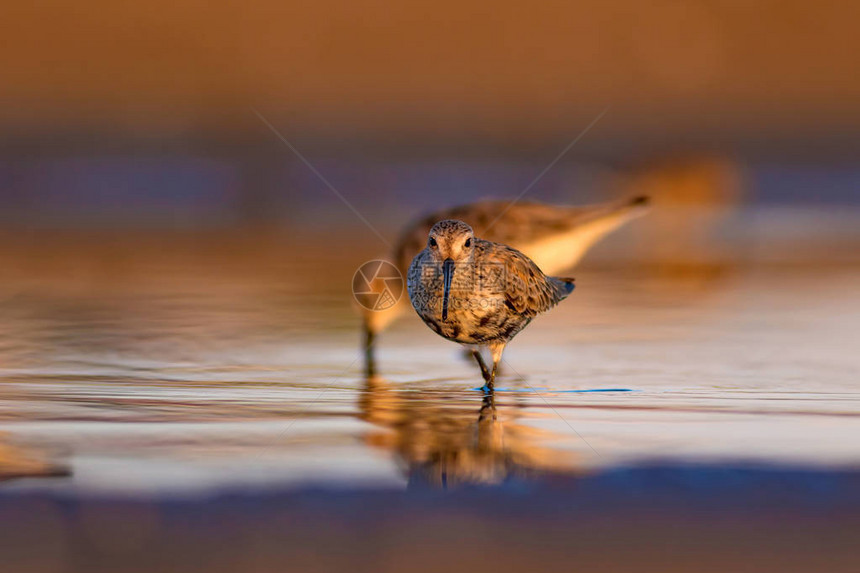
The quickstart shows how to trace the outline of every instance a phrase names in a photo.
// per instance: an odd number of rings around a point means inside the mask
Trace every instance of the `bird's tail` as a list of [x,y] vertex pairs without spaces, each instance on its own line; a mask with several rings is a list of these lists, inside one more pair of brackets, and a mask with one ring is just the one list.
[[652,199],[644,194],[630,198],[626,198],[596,206],[591,209],[583,210],[578,216],[580,220],[578,224],[585,225],[593,223],[597,226],[607,227],[605,233],[630,220],[645,214],[649,209]]
[[650,197],[646,195],[640,195],[634,197],[627,202],[629,207],[637,208],[644,207],[648,207],[651,201]]
[[549,277],[555,288],[561,300],[571,294],[575,288],[574,278]]

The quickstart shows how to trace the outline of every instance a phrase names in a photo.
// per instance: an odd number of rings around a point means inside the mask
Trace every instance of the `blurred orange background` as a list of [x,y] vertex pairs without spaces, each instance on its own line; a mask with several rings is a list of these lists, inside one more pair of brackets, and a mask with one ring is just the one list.
[[9,139],[9,128],[56,130],[62,125],[145,134],[248,127],[247,106],[256,105],[281,117],[297,130],[352,138],[426,135],[489,138],[513,145],[575,130],[609,104],[614,107],[596,140],[611,136],[642,141],[681,136],[698,141],[740,137],[761,142],[776,136],[801,146],[803,137],[816,136],[834,142],[856,135],[860,124],[860,81],[856,29],[860,8],[856,2],[672,2],[446,2],[390,2],[362,0],[350,2],[109,2],[98,0],[85,3],[39,2],[6,7],[3,50],[0,54],[3,102],[0,115]]

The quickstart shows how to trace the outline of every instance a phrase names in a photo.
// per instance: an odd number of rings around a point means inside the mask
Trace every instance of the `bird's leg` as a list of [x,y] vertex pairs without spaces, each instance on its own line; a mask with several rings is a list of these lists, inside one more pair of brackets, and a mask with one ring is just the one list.
[[374,347],[376,335],[369,325],[365,323],[364,328],[364,342],[365,364],[365,376],[372,376],[376,374],[376,368]]
[[505,345],[505,343],[495,343],[490,346],[493,362],[492,370],[489,377],[484,387],[484,391],[493,391],[495,378]]
[[472,355],[475,359],[479,366],[483,377],[486,383],[490,378],[490,373],[486,364],[481,355],[479,350],[475,349],[471,350]]
[[482,389],[486,393],[494,393],[494,383],[497,367],[498,366],[494,363],[492,370],[488,377],[485,380],[485,384]]

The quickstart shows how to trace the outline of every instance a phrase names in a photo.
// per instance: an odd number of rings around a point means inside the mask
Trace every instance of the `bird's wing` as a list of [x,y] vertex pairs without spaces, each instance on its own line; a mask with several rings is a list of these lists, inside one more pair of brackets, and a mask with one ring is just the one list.
[[504,245],[482,241],[489,244],[488,250],[492,253],[486,259],[504,265],[505,304],[512,310],[523,316],[533,317],[551,308],[566,297],[572,289],[566,283],[545,275],[533,261],[520,252]]
[[487,214],[493,214],[486,223],[477,222],[473,225],[476,235],[495,242],[524,245],[574,230],[585,230],[592,227],[601,227],[606,229],[601,235],[646,212],[647,198],[638,197],[605,203],[579,206],[564,206],[548,205],[537,202],[522,202],[500,205],[496,202],[486,204]]

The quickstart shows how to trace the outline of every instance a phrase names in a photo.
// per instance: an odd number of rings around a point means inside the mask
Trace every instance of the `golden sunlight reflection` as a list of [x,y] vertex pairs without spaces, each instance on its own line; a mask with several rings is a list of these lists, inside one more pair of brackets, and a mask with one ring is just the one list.
[[[0,286],[0,361],[0,426],[6,466],[30,467],[24,475],[68,467],[71,477],[45,481],[45,487],[207,488],[234,483],[299,483],[313,479],[451,488],[557,475],[577,476],[609,464],[665,457],[843,464],[857,458],[856,443],[844,439],[857,425],[856,356],[851,347],[859,310],[856,297],[860,276],[851,266],[751,267],[740,263],[723,276],[665,273],[650,266],[582,265],[575,297],[516,338],[493,398],[481,397],[477,369],[410,315],[383,334],[378,376],[361,377],[360,334],[349,293],[355,253],[338,248],[337,237],[314,235],[302,239],[238,234],[97,241],[74,235],[0,251],[7,276]],[[298,247],[314,253],[309,259],[290,256]],[[725,433],[725,422],[745,431]]]

